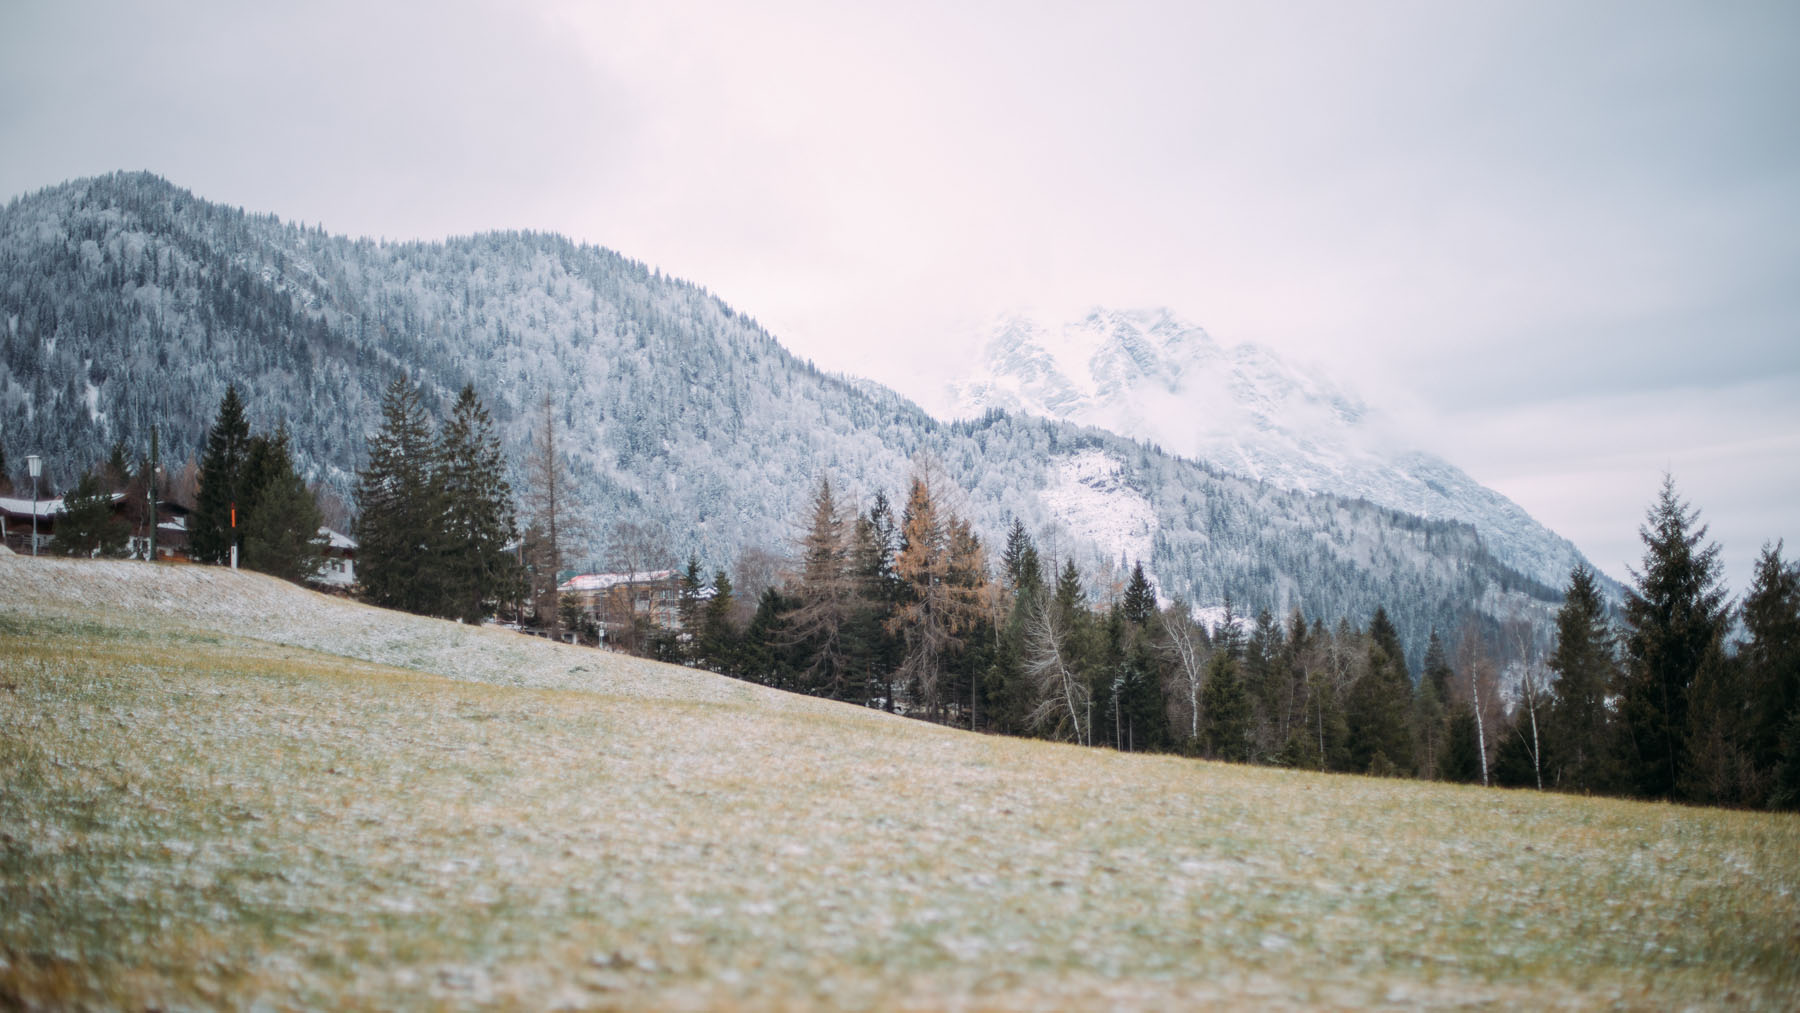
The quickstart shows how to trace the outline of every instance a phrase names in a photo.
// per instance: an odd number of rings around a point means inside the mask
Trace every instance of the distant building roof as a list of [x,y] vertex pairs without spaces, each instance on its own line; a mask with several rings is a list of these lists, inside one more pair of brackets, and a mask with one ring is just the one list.
[[[0,497],[0,512],[30,518],[34,508],[34,501],[28,498]],[[36,500],[35,507],[37,516],[47,518],[61,511],[63,502],[61,497]]]
[[591,591],[599,591],[623,584],[646,583],[670,579],[676,575],[676,571],[667,569],[654,571],[644,571],[628,573],[611,573],[578,575],[558,586],[559,592]]
[[[34,508],[34,502],[31,498],[0,497],[0,513],[30,518]],[[64,503],[63,497],[38,499],[35,503],[36,515],[41,518],[49,518],[63,511]],[[116,504],[125,498],[125,493],[116,492],[111,494],[111,501]]]
[[330,549],[354,551],[357,547],[357,542],[352,537],[327,527],[321,526],[318,530],[319,535],[325,536]]

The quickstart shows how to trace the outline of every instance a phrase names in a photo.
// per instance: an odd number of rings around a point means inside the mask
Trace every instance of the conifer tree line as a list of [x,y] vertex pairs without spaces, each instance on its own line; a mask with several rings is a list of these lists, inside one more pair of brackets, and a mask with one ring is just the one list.
[[[995,555],[950,504],[956,490],[920,472],[898,508],[880,491],[865,504],[846,504],[827,477],[801,518],[802,537],[783,577],[735,586],[732,576],[691,556],[680,584],[680,631],[633,631],[626,648],[767,685],[988,733],[1035,736],[1121,750],[1170,752],[1236,762],[1739,806],[1800,809],[1800,567],[1782,558],[1783,544],[1764,545],[1749,587],[1734,603],[1721,581],[1718,548],[1667,478],[1640,531],[1645,553],[1621,609],[1613,615],[1595,574],[1578,565],[1569,576],[1549,647],[1538,648],[1526,619],[1503,624],[1499,636],[1473,623],[1431,634],[1416,680],[1388,612],[1378,607],[1365,625],[1304,614],[1236,616],[1228,599],[1220,622],[1202,625],[1186,602],[1160,602],[1140,563],[1121,586],[1100,588],[1070,560],[1046,556],[1017,520]],[[582,618],[556,599],[557,578],[590,519],[568,498],[550,408],[526,472],[533,525],[521,536],[494,421],[468,386],[435,427],[416,389],[399,379],[388,386],[357,489],[361,592],[371,603],[474,622],[508,609],[557,634]],[[227,388],[196,471],[188,537],[194,559],[223,564],[236,545],[242,565],[298,580],[318,570],[320,509],[294,467],[285,430],[253,435],[235,387]],[[158,465],[155,450],[135,463],[122,445],[66,495],[54,548],[75,555],[121,555]],[[119,491],[127,492],[127,522],[112,508]]]
[[[788,577],[761,591],[747,624],[734,623],[736,591],[722,568],[707,581],[700,559],[690,557],[682,583],[682,636],[660,641],[663,657],[751,681],[989,733],[1036,736],[1119,750],[1156,751],[1288,767],[1756,807],[1800,808],[1800,567],[1782,560],[1780,544],[1764,548],[1752,586],[1735,609],[1719,583],[1717,547],[1705,544],[1705,529],[1667,481],[1642,530],[1646,555],[1620,615],[1611,615],[1596,574],[1578,565],[1570,574],[1551,647],[1540,650],[1523,618],[1503,625],[1498,637],[1472,622],[1430,640],[1416,680],[1385,608],[1363,626],[1301,615],[1238,617],[1227,602],[1222,620],[1208,627],[1180,600],[1161,605],[1140,563],[1123,586],[1098,595],[1072,562],[1044,558],[1022,523],[1014,522],[996,559],[925,477],[913,478],[898,518],[885,494],[847,508],[827,478],[817,486]],[[1742,640],[1730,641],[1733,617],[1742,618]]]

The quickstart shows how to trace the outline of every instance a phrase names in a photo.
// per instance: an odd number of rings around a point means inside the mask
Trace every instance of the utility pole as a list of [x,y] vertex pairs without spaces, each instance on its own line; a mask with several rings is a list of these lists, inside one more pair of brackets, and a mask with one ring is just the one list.
[[156,507],[157,497],[157,473],[159,469],[159,455],[157,427],[152,424],[149,461],[147,462],[148,482],[148,544],[147,561],[154,563],[156,559],[157,513]]
[[28,470],[33,486],[32,532],[32,556],[36,557],[38,553],[38,483],[42,468],[41,458],[37,455],[27,455]]

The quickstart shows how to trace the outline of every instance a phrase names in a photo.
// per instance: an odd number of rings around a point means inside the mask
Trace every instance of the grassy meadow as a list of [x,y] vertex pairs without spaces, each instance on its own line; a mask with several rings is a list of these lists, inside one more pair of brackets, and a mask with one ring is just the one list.
[[251,575],[206,568],[0,558],[0,1008],[837,1008],[1000,1009],[1403,1006],[1795,1008],[1800,996],[1800,818],[1273,770],[982,737],[587,649],[374,610]]

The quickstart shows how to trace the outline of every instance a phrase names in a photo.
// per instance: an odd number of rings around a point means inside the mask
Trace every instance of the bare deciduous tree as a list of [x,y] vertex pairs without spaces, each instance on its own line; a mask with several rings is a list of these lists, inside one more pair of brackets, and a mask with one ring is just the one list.
[[942,514],[926,481],[914,476],[902,525],[902,542],[895,566],[905,594],[886,625],[890,632],[902,635],[905,650],[896,674],[913,688],[916,700],[934,719],[943,720],[946,702],[940,692],[945,658],[963,647],[961,635],[980,615],[981,580],[961,571],[980,563],[968,526],[953,514]]
[[1520,735],[1532,762],[1536,788],[1543,790],[1543,759],[1539,720],[1539,711],[1547,706],[1545,667],[1533,624],[1524,616],[1515,612],[1502,628],[1510,651],[1520,668],[1519,706],[1526,720],[1514,721],[1515,734]]
[[1456,667],[1467,676],[1468,697],[1476,720],[1477,746],[1483,786],[1491,785],[1486,731],[1494,708],[1498,707],[1497,674],[1490,654],[1472,620],[1463,625],[1458,645]]
[[1178,600],[1159,613],[1160,626],[1164,634],[1164,651],[1177,661],[1172,670],[1180,697],[1185,695],[1190,729],[1190,739],[1198,740],[1199,734],[1200,703],[1207,652],[1203,634],[1193,620],[1186,604]]
[[770,588],[780,585],[785,562],[781,556],[766,548],[751,546],[742,550],[733,565],[731,577],[734,592],[731,619],[734,626],[740,630],[748,626],[764,593]]
[[814,501],[813,519],[799,546],[800,572],[795,591],[798,605],[785,615],[788,625],[787,639],[790,646],[804,646],[810,659],[803,678],[812,690],[831,698],[841,698],[847,681],[847,652],[841,636],[856,604],[856,584],[848,565],[848,541],[845,523],[833,496],[829,479],[822,479]]
[[1068,648],[1068,618],[1050,595],[1035,596],[1025,627],[1024,672],[1037,702],[1027,718],[1033,729],[1050,729],[1052,734],[1073,734],[1079,745],[1091,744],[1091,733],[1084,716],[1090,713],[1088,683],[1072,666]]
[[547,394],[541,403],[540,422],[533,437],[527,463],[525,503],[535,537],[526,540],[532,556],[528,561],[531,597],[540,623],[548,622],[552,635],[560,639],[563,629],[560,605],[556,598],[559,576],[568,560],[577,552],[585,552],[592,533],[586,514],[569,502],[569,483],[561,455],[557,418],[552,399]]

